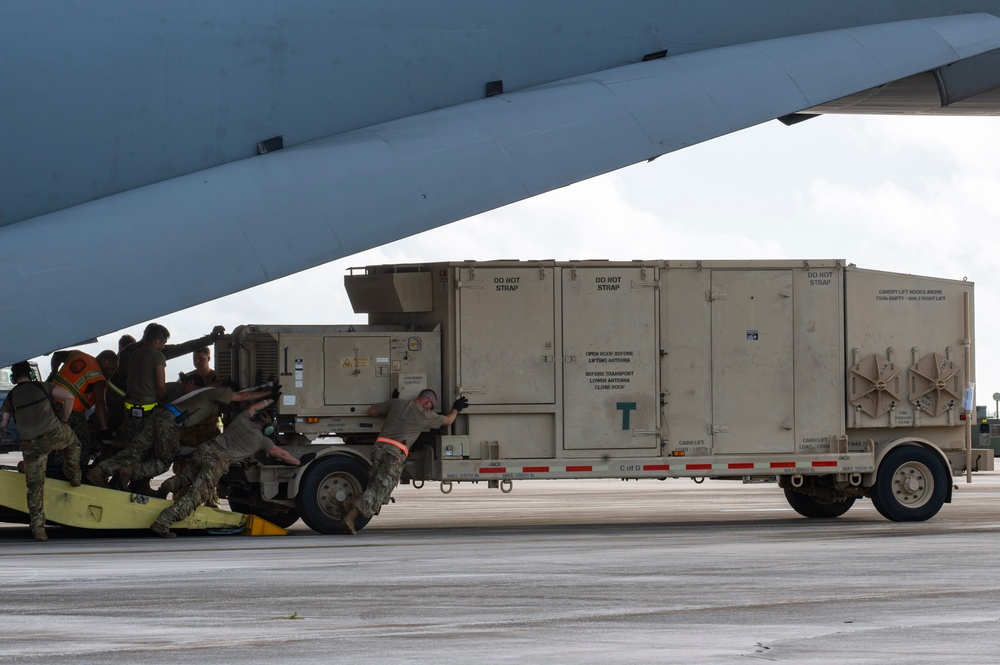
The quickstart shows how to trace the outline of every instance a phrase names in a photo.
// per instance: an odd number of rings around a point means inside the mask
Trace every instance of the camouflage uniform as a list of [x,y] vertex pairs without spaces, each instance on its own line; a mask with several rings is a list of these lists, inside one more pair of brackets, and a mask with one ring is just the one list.
[[[80,443],[80,449],[79,461],[81,468],[86,467],[90,460],[91,454],[91,436],[89,423],[84,412],[73,411],[67,423]],[[58,454],[59,450],[54,450],[48,454],[48,469],[57,471],[63,468],[63,461],[62,456]]]
[[[174,474],[160,484],[158,494],[165,499],[168,494],[172,494],[176,499],[187,492],[194,482],[199,472],[199,465],[195,463],[195,458],[198,454],[198,450],[205,447],[215,447],[211,441],[198,447],[193,455],[185,460],[179,461],[174,465]],[[205,502],[210,505],[213,498],[218,499],[217,479],[216,485],[211,488]]]
[[378,443],[373,447],[367,488],[354,504],[366,518],[379,513],[381,507],[389,502],[389,498],[397,485],[402,474],[406,459],[402,452],[393,446]]
[[[160,403],[157,394],[156,377],[158,369],[166,366],[166,356],[149,343],[142,343],[128,355],[124,402],[126,407],[126,414],[117,435],[120,440],[127,442],[133,441],[146,426],[155,409],[149,407]],[[138,418],[133,414],[139,414]]]
[[123,419],[115,434],[115,439],[121,442],[127,443],[134,440],[149,421],[150,417],[149,413],[144,413],[143,418],[136,418],[132,416],[130,410],[126,409]]
[[399,483],[408,453],[408,446],[415,442],[423,430],[434,429],[442,426],[444,419],[442,415],[424,408],[412,400],[393,399],[376,405],[376,412],[387,416],[381,433],[372,451],[372,461],[368,484],[363,494],[350,504],[366,519],[379,512],[380,508],[388,502],[392,492]]
[[186,426],[181,430],[180,437],[180,441],[182,445],[187,447],[196,448],[207,442],[212,440],[220,434],[220,430],[218,421],[219,417],[217,410],[210,418],[203,422],[195,425]]
[[[247,410],[236,416],[223,433],[211,441],[197,448],[189,463],[180,474],[170,477],[161,485],[160,490],[174,493],[174,503],[159,514],[152,526],[154,531],[163,536],[173,522],[183,520],[211,497],[213,489],[229,468],[231,461],[249,459],[259,452],[266,452],[274,447],[274,442],[261,432]],[[158,525],[163,531],[157,530]]]
[[80,457],[80,443],[69,426],[60,420],[53,406],[53,387],[47,383],[19,381],[7,396],[0,408],[5,414],[13,417],[22,433],[21,449],[24,462],[27,504],[31,529],[37,539],[44,540],[44,485],[49,452],[62,450],[64,460],[63,474],[76,487],[81,482]]
[[27,505],[30,517],[31,531],[36,534],[43,531],[45,522],[43,507],[45,474],[49,452],[61,450],[64,458],[63,473],[72,484],[78,485],[81,479],[80,462],[80,442],[66,423],[60,423],[58,427],[49,430],[37,437],[20,442],[23,456],[27,491]]
[[[130,442],[142,427],[143,419],[133,419],[130,415],[129,410],[125,408],[124,399],[129,383],[131,357],[144,346],[141,341],[135,341],[119,351],[119,363],[117,372],[110,378],[106,397],[109,411],[109,426],[115,433],[114,440]],[[202,347],[207,346],[217,338],[211,334],[179,344],[167,344],[162,351],[163,357],[168,360],[193,352]]]
[[93,449],[91,431],[85,412],[74,411],[67,422],[75,434],[81,445],[81,450],[80,459],[83,466],[88,464],[93,454]]
[[152,410],[152,415],[141,420],[144,424],[131,443],[116,455],[95,465],[100,468],[105,477],[113,475],[120,469],[127,466],[132,469],[133,480],[143,480],[155,477],[169,469],[180,448],[179,429],[173,413],[162,407]]
[[[133,481],[148,480],[170,469],[181,448],[183,432],[194,427],[204,429],[206,425],[211,428],[219,404],[228,404],[232,398],[232,391],[224,388],[203,388],[177,397],[167,406],[158,407],[147,413],[143,419],[135,421],[143,423],[142,427],[125,449],[113,457],[95,466],[100,468],[106,478],[126,466],[131,468]],[[176,417],[182,410],[187,412],[187,426],[182,428],[176,421]],[[216,424],[215,435],[219,434]]]
[[220,479],[230,467],[230,456],[217,444],[212,441],[197,448],[189,463],[181,474],[167,479],[162,486],[175,493],[175,499],[172,505],[162,511],[155,521],[167,527],[176,522],[186,518],[210,498]]
[[[182,446],[197,448],[212,440],[220,434],[218,409],[206,421],[195,425],[183,427],[180,432],[180,442]],[[211,507],[219,507],[218,486],[213,486],[205,504]],[[186,468],[190,466],[190,460],[177,460],[173,466],[175,474],[183,476]]]

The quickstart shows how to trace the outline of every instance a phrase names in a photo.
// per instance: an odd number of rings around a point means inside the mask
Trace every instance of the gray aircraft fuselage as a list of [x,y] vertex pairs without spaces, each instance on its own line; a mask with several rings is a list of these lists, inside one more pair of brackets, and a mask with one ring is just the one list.
[[[0,146],[0,290],[0,313],[9,324],[0,345],[0,365],[32,357],[365,249],[764,121],[805,112],[936,112],[910,94],[919,88],[939,113],[996,113],[1000,78],[1000,0],[340,0],[0,0]],[[903,86],[904,104],[849,97],[920,75],[920,85]],[[258,157],[258,145],[278,137],[285,149]],[[490,83],[504,92],[484,103]],[[644,55],[667,55],[647,66]]]
[[665,50],[672,54],[859,25],[971,12],[1000,13],[1000,0],[508,0],[504,2],[381,0],[214,0],[190,2],[94,0],[84,3],[49,0],[0,1],[0,85],[5,101],[0,108],[0,124],[5,131],[0,172],[0,226],[165,179],[254,155],[256,143],[281,134],[285,147],[483,97],[486,82],[501,80],[507,92],[641,60],[644,54]]

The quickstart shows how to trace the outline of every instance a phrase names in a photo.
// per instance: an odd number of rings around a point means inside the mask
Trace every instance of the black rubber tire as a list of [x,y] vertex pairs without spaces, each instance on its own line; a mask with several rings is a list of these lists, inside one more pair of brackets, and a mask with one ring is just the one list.
[[790,489],[784,489],[785,497],[791,507],[798,513],[804,517],[818,519],[827,519],[840,517],[848,511],[854,504],[856,499],[852,497],[841,500],[821,500],[809,495]]
[[[301,518],[312,530],[325,534],[334,534],[345,533],[340,521],[342,516],[341,503],[344,499],[359,495],[367,488],[368,478],[368,467],[355,458],[340,454],[335,454],[318,458],[311,462],[301,483],[295,501]],[[369,522],[371,518],[359,517],[355,522],[355,528],[358,532]]]
[[904,445],[891,450],[882,461],[877,471],[877,479],[871,493],[872,502],[882,516],[892,521],[925,521],[936,515],[946,501],[950,479],[950,474],[943,461],[935,452],[917,445]]
[[255,506],[248,499],[235,497],[230,496],[227,500],[232,511],[247,514],[252,514],[262,518],[282,528],[286,529],[299,520],[299,514],[297,510],[293,508],[282,506],[277,506],[270,508],[259,505]]

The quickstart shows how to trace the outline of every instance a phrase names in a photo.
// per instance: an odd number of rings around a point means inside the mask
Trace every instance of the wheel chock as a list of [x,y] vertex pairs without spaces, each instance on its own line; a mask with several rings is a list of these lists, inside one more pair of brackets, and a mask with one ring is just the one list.
[[254,536],[284,536],[288,534],[287,530],[259,517],[255,515],[246,514],[246,524],[244,528],[243,535]]

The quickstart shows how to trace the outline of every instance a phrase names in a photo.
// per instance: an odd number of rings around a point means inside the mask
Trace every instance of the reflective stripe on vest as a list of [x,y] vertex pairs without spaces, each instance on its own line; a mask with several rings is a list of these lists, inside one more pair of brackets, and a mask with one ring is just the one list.
[[144,411],[149,411],[156,407],[157,403],[138,405],[140,404],[133,404],[127,401],[124,402],[126,410],[130,410],[134,408],[140,408]]
[[395,447],[401,451],[405,455],[403,456],[408,456],[408,447],[403,443],[394,439],[387,437],[383,436],[379,436],[376,441],[377,443],[381,443],[390,445]]
[[85,394],[87,388],[92,384],[106,379],[96,359],[80,351],[72,351],[67,356],[60,370],[52,380],[57,383],[73,394],[75,398],[73,409],[77,411],[86,411],[92,404]]

